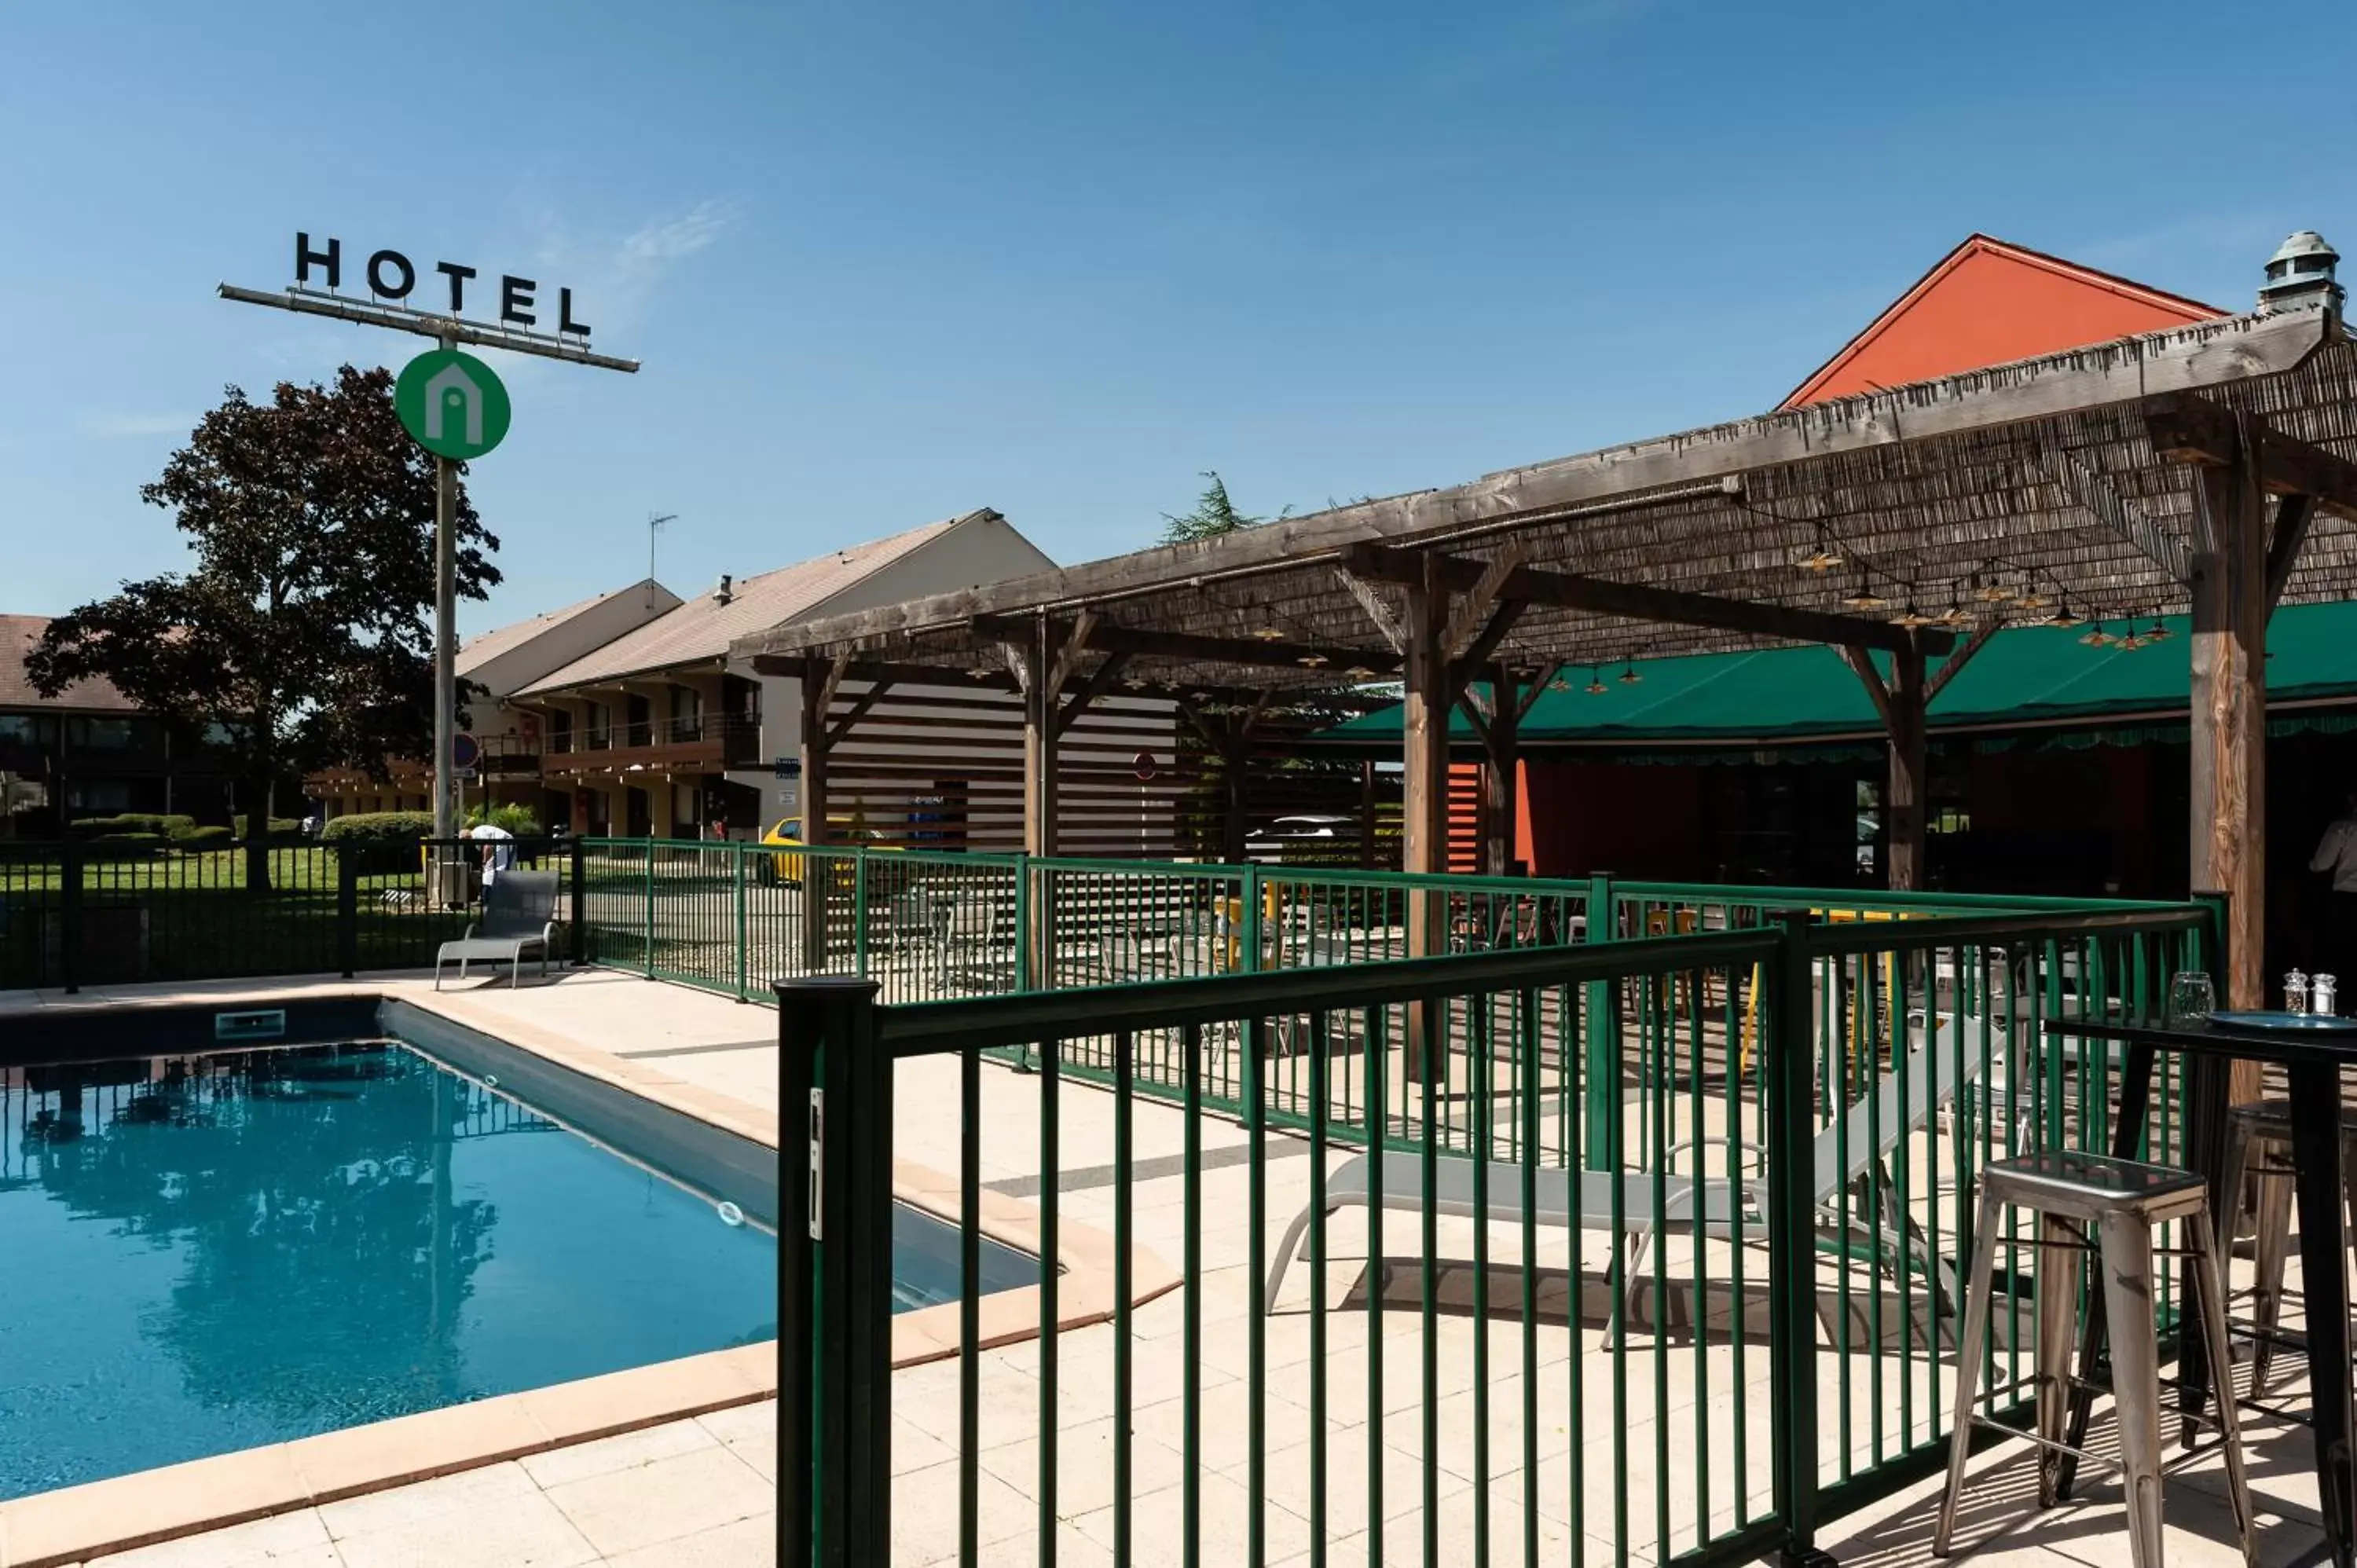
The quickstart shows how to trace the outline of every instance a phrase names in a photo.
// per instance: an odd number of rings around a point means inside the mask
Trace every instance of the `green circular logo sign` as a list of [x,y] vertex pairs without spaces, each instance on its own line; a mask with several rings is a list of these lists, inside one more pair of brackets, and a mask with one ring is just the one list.
[[506,390],[491,368],[481,360],[455,349],[438,349],[419,355],[404,368],[394,386],[395,413],[405,429],[428,452],[453,460],[471,460],[495,448],[508,432],[511,409]]

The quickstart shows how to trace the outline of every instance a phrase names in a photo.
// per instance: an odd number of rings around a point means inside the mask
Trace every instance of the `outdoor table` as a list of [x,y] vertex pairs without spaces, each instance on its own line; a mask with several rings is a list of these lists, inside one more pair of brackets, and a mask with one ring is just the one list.
[[[2357,1019],[2349,1032],[2275,1030],[2205,1021],[2169,1024],[2071,1019],[2049,1020],[2048,1035],[2120,1041],[2126,1046],[2111,1155],[2132,1159],[2146,1122],[2156,1054],[2166,1049],[2189,1056],[2186,1133],[2190,1161],[2208,1176],[2220,1236],[2228,1235],[2235,1174],[2221,1168],[2230,1058],[2279,1062],[2287,1074],[2302,1263],[2312,1427],[2324,1530],[2337,1568],[2352,1568],[2357,1531],[2357,1475],[2352,1454],[2352,1395],[2341,1160],[2341,1069],[2357,1065]],[[2093,1395],[2085,1387],[2104,1333],[2100,1293],[2093,1297],[2081,1342],[2080,1387],[2072,1393],[2068,1441],[2082,1447]],[[2206,1396],[2210,1371],[2195,1347],[2180,1352],[2181,1384],[2195,1409]],[[2059,1486],[2066,1494],[2075,1465],[2064,1455]]]

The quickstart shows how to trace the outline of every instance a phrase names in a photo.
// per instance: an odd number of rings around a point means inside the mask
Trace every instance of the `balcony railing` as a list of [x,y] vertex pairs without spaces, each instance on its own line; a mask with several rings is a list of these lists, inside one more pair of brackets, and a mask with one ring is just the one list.
[[607,754],[598,760],[608,761],[615,753],[634,753],[634,760],[748,767],[758,759],[760,726],[757,719],[711,714],[633,722],[551,733],[543,750],[549,758],[580,759],[593,754]]

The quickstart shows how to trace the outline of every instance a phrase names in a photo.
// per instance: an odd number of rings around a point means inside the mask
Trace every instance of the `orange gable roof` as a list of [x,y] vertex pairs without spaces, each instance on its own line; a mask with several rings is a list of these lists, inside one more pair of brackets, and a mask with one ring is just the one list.
[[1975,232],[1953,251],[1781,403],[1782,409],[1970,371],[2222,317],[2223,310]]

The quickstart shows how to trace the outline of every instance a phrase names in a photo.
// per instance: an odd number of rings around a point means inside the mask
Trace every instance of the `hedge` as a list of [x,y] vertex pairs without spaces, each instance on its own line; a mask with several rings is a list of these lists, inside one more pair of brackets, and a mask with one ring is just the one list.
[[122,813],[109,817],[78,819],[70,824],[73,835],[96,840],[115,840],[125,834],[150,835],[157,839],[182,836],[195,828],[194,817],[186,814]]
[[326,823],[320,833],[321,842],[360,844],[417,844],[431,836],[434,822],[431,812],[413,811],[352,813],[334,818]]
[[193,852],[225,847],[234,841],[233,830],[224,824],[192,828],[173,835],[172,843],[179,850]]

